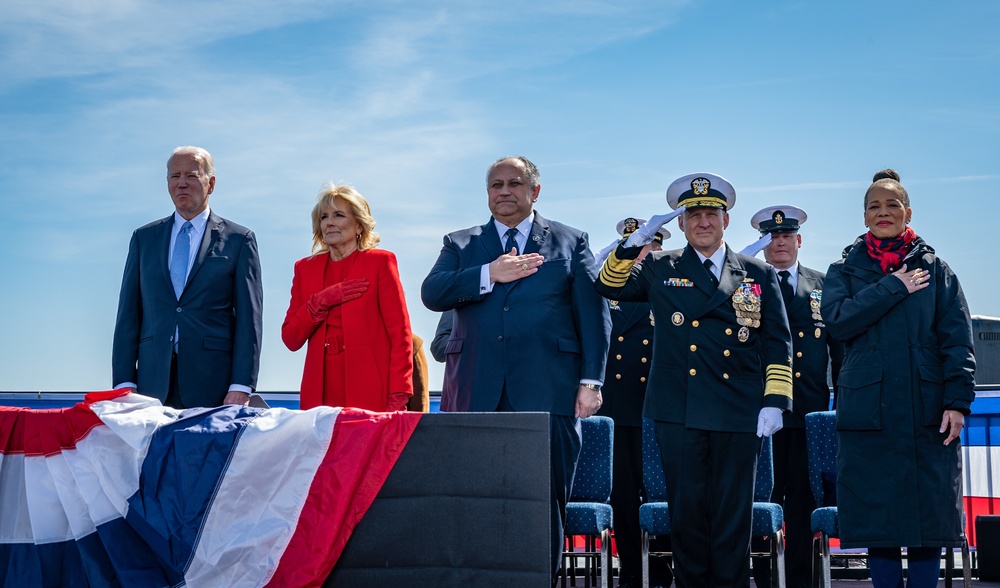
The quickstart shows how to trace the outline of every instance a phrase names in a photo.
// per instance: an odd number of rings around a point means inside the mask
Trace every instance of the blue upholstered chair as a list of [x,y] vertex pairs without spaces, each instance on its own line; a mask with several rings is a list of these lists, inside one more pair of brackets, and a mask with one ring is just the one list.
[[754,500],[752,514],[752,535],[756,537],[765,537],[769,539],[770,552],[769,557],[771,569],[772,587],[785,588],[784,542],[783,537],[783,509],[779,504],[771,502],[771,495],[774,487],[772,437],[767,437],[762,440],[760,453],[758,458],[754,491]]
[[[818,506],[811,515],[811,526],[814,534],[818,533],[819,537],[814,544],[814,562],[818,559],[820,564],[820,579],[822,588],[831,588],[830,554],[829,539],[840,537],[838,512],[836,504],[836,460],[837,452],[836,411],[821,411],[807,414],[805,418],[808,448],[810,485]],[[964,584],[966,588],[971,588],[971,561],[967,539],[963,543],[961,550]],[[946,551],[945,570],[945,587],[951,588],[954,565],[953,551],[949,549]],[[815,576],[816,567],[814,563],[813,585],[817,583]]]
[[811,529],[814,535],[818,533],[820,538],[814,540],[813,586],[817,584],[816,571],[816,563],[818,559],[821,587],[831,588],[830,555],[830,538],[839,538],[839,522],[836,501],[836,460],[837,448],[835,411],[821,411],[807,414],[805,418],[806,426],[809,478],[811,487],[817,506],[811,516]]
[[650,537],[670,535],[670,519],[666,493],[665,481],[659,448],[656,441],[653,421],[644,417],[642,437],[643,469],[643,481],[648,501],[640,506],[640,527],[642,535],[642,564],[643,588],[649,588],[649,577]]
[[[613,519],[610,501],[612,477],[613,423],[611,417],[593,416],[580,421],[582,429],[582,448],[575,475],[570,500],[567,505],[566,521],[564,533],[571,546],[575,536],[585,536],[586,552],[577,552],[572,549],[564,553],[564,564],[581,556],[586,559],[587,587],[594,569],[590,564],[599,554],[591,549],[596,539],[600,539],[600,587],[610,588],[611,566],[610,550]],[[564,565],[564,570],[570,566]]]

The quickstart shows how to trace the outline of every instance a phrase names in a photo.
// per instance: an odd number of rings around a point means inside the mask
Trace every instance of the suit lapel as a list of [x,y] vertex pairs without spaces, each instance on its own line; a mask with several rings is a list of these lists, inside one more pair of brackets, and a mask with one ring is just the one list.
[[530,232],[528,236],[524,253],[538,253],[547,240],[549,231],[549,226],[547,221],[536,212]]
[[729,298],[746,276],[746,270],[743,264],[730,249],[726,246],[726,253],[720,277],[720,282],[718,287],[713,293],[706,305],[705,311],[721,304]]
[[677,268],[682,275],[692,280],[697,288],[710,297],[715,292],[716,288],[708,272],[691,246],[687,245],[676,265]]
[[479,241],[484,251],[488,263],[499,257],[503,252],[499,234],[498,233],[494,221],[492,218],[482,227],[480,234],[476,237]]
[[804,274],[800,265],[798,271],[798,278],[795,292],[788,310],[789,314],[797,310],[809,300],[810,293],[816,288],[816,284],[812,277]]
[[188,277],[186,284],[189,285],[194,281],[196,274],[199,270],[207,257],[208,253],[219,239],[221,234],[224,229],[224,221],[214,213],[210,212],[209,218],[203,235],[198,253],[195,258],[194,262]]
[[172,215],[163,219],[161,223],[156,228],[156,233],[155,241],[161,243],[161,268],[163,277],[170,291],[174,291],[169,269],[171,252],[170,249],[170,241],[174,217]]

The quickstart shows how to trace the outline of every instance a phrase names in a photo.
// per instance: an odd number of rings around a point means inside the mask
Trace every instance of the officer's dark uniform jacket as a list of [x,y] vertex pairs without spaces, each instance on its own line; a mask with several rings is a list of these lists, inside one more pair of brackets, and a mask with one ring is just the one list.
[[945,433],[938,432],[945,408],[968,414],[974,397],[974,360],[970,314],[956,275],[919,236],[903,262],[908,271],[920,267],[931,274],[928,287],[908,295],[904,283],[893,275],[885,275],[869,255],[862,237],[845,251],[845,258],[829,266],[820,310],[831,334],[845,344],[845,357],[839,377],[837,429],[839,443],[837,492],[842,545],[846,547],[934,546],[959,546],[962,531],[961,508],[962,495],[960,445],[958,439],[944,447]]
[[651,309],[648,303],[608,301],[612,319],[611,344],[603,387],[603,404],[597,414],[613,418],[616,426],[642,427],[642,408],[651,365],[654,329]]
[[784,414],[783,428],[805,428],[805,415],[811,412],[829,410],[830,402],[830,391],[827,381],[828,363],[831,368],[834,390],[837,384],[837,377],[842,359],[842,345],[831,336],[820,316],[820,312],[825,274],[799,264],[797,285],[791,303],[786,310],[792,337],[793,359],[792,366],[794,387],[793,410]]
[[651,368],[643,413],[647,418],[698,429],[733,432],[755,432],[759,410],[764,406],[791,409],[791,352],[789,328],[776,276],[768,264],[727,249],[718,288],[690,245],[680,250],[651,252],[639,266],[632,265],[641,248],[619,246],[607,259],[595,287],[607,299],[650,302],[656,321]]

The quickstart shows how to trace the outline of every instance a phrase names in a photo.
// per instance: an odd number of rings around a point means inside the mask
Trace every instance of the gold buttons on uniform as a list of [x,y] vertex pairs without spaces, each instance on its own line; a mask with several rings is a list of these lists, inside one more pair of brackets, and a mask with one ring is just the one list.
[[800,338],[804,337],[804,333],[800,331],[798,334],[798,335]]
[[648,345],[649,343],[649,341],[645,339],[644,339],[642,343],[644,344],[642,345]]
[[694,326],[695,328],[699,327],[700,324],[698,320],[695,320],[691,323],[693,328]]
[[646,378],[645,377],[641,377],[640,380],[640,382],[646,382]]
[[641,357],[641,362],[643,363],[647,363],[647,358],[643,357],[642,359]]
[[692,344],[691,346],[690,344],[690,351],[694,352],[697,351],[697,345]]
[[800,378],[801,377],[801,373],[800,372],[796,372],[795,375],[796,378]]
[[615,378],[620,380],[622,378],[621,374],[616,374]]
[[693,369],[694,368],[690,369],[689,373],[691,376],[695,376],[697,372],[696,371],[697,370]]
[[728,335],[732,335],[732,330],[731,328],[727,328],[725,331],[725,334]]
[[624,341],[624,337],[623,336],[619,336],[618,339],[619,343],[620,342]]
[[730,350],[726,349],[727,350],[724,350],[723,354],[725,357],[729,357],[731,354]]
[[622,359],[622,355],[621,354],[617,354],[616,357],[617,360],[621,360]]
[[728,373],[723,373],[723,378],[727,380],[729,379],[729,377]]
[[796,353],[796,357],[802,358],[801,357],[803,356],[801,351],[800,351]]

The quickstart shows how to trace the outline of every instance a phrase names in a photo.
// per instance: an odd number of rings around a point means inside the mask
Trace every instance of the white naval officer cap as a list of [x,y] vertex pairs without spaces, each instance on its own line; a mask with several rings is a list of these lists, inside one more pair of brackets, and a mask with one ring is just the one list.
[[673,181],[667,189],[666,198],[670,207],[676,210],[681,204],[688,208],[707,207],[729,210],[735,206],[736,198],[735,189],[729,181],[716,174],[704,172],[685,175]]
[[766,207],[755,213],[751,219],[751,225],[762,234],[795,232],[799,230],[800,225],[806,221],[807,217],[805,211],[800,208],[789,205],[778,205]]
[[[628,217],[618,222],[616,226],[616,231],[623,237],[629,236],[640,226],[648,221],[644,218]],[[668,229],[661,227],[654,237],[654,241],[661,243],[672,236]]]

